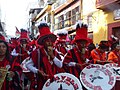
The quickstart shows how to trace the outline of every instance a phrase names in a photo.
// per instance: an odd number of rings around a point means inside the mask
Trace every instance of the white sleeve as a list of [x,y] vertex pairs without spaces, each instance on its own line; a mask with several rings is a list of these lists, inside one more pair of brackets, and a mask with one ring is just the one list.
[[27,51],[27,54],[30,55],[30,53],[31,52]]
[[30,71],[34,73],[38,73],[38,70],[35,66],[34,68],[34,64],[31,58],[30,60],[26,62],[26,68],[30,70]]
[[18,53],[16,53],[16,49],[13,49],[13,51],[11,53],[12,56],[18,56]]
[[59,67],[60,68],[62,68],[63,64],[63,62],[59,60],[59,59],[55,57],[53,60],[55,65]]

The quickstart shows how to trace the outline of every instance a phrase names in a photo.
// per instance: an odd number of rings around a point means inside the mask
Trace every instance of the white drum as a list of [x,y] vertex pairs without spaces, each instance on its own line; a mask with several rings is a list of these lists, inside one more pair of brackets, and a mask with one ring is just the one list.
[[82,87],[80,82],[78,78],[71,74],[67,73],[60,73],[55,75],[54,76],[54,80],[51,84],[50,81],[50,79],[48,79],[44,85],[42,90],[82,90]]
[[111,69],[111,70],[116,76],[116,80],[120,80],[120,66],[119,68],[118,64],[114,63],[107,63],[109,64],[105,64],[104,67]]
[[92,64],[88,66],[87,66],[82,70],[80,74],[80,78],[81,82],[86,89],[91,90],[110,90],[114,87],[116,80],[114,73],[109,69],[108,69],[104,67],[103,66],[103,65],[96,64]]

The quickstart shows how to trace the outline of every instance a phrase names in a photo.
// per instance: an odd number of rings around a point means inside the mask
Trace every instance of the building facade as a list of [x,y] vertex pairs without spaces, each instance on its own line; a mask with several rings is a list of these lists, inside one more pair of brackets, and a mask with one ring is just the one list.
[[75,32],[75,23],[79,20],[83,20],[84,23],[88,24],[88,37],[92,39],[95,44],[100,44],[98,43],[102,40],[108,40],[112,34],[120,38],[120,1],[118,0],[55,0],[53,4],[53,1],[51,4],[50,2],[44,5],[44,7],[40,12],[33,20],[34,21],[36,25],[42,20],[44,20],[48,23],[51,28],[51,31],[60,30],[64,29],[68,30],[69,35],[70,37],[74,36],[75,33],[72,32]]
[[[98,17],[99,21],[100,23],[101,21],[101,25],[99,25],[99,30],[100,34],[99,37],[97,37],[97,34],[96,36],[97,38],[102,37],[101,36],[102,34],[106,36],[105,37],[101,39],[105,39],[109,40],[111,35],[113,34],[114,35],[120,39],[120,1],[118,0],[96,0],[96,8],[100,11],[96,12],[99,13],[100,16]],[[94,40],[98,40],[99,39],[96,39]],[[103,27],[101,26],[102,24],[103,26]],[[105,33],[102,33],[103,32]]]

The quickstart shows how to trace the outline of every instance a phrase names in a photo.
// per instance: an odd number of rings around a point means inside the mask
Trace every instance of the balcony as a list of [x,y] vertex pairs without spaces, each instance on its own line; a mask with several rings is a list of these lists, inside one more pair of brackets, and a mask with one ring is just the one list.
[[118,0],[96,0],[96,8],[99,9],[100,9],[108,11],[112,11],[116,9],[119,9],[120,7],[120,1]]

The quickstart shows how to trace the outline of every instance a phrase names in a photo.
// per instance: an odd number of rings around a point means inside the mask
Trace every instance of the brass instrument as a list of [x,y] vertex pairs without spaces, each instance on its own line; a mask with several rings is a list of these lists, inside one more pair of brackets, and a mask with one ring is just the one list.
[[3,67],[1,67],[0,70],[0,90],[1,90],[2,86],[6,76],[8,71],[7,68]]

